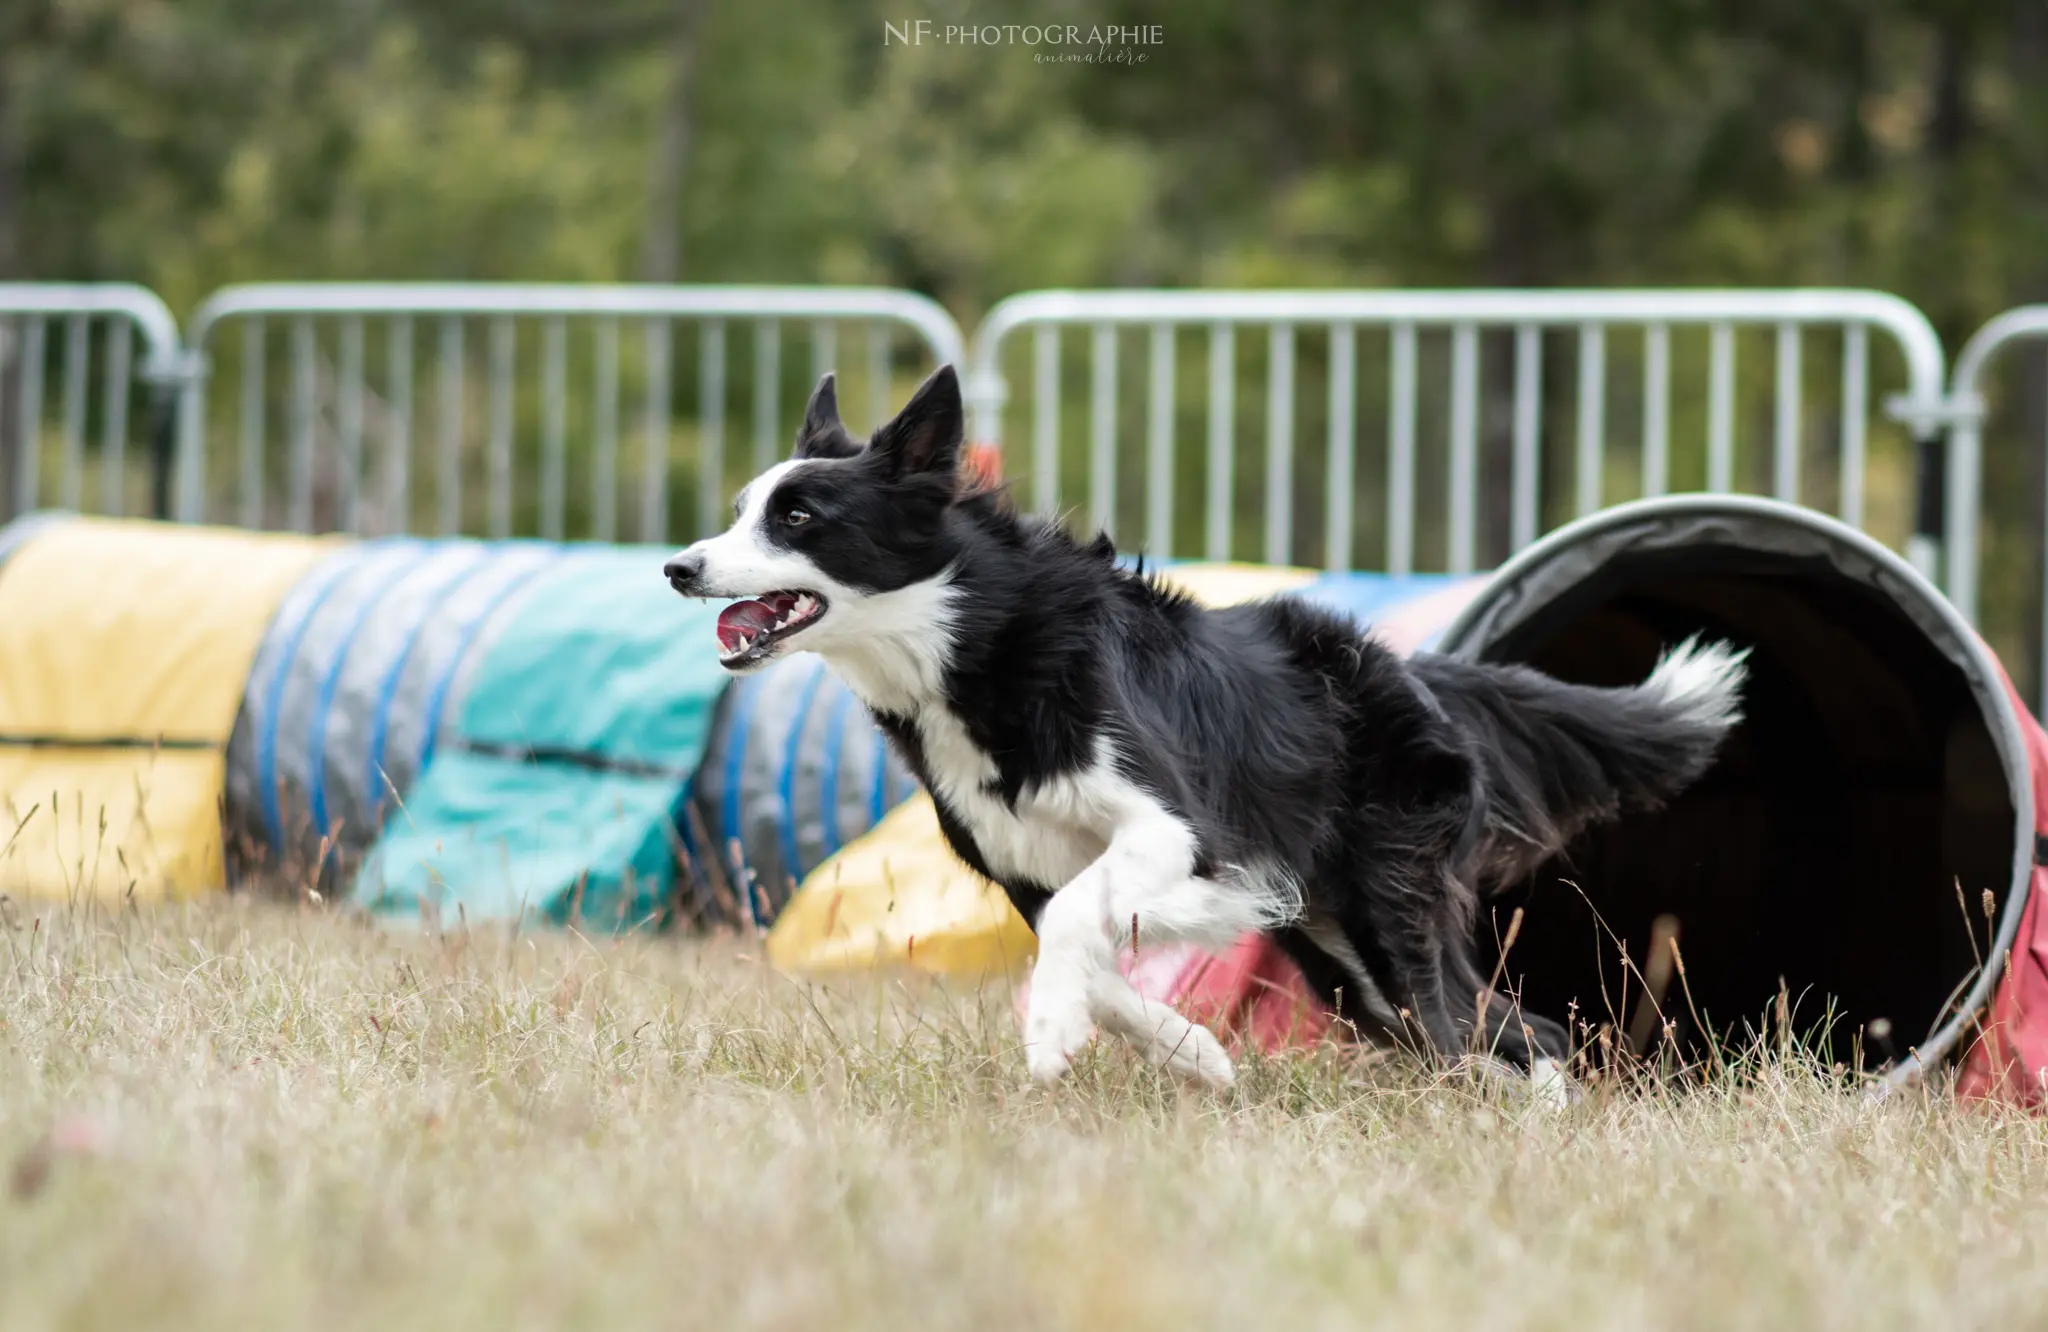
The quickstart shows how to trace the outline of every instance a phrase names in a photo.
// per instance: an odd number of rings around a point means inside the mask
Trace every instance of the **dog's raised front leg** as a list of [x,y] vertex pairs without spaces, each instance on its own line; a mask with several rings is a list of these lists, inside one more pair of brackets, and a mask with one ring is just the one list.
[[1177,819],[1155,812],[1121,825],[1107,850],[1047,903],[1039,922],[1039,953],[1026,1023],[1027,1061],[1034,1077],[1047,1082],[1060,1078],[1099,1025],[1134,1043],[1151,1063],[1218,1086],[1229,1085],[1235,1074],[1215,1035],[1161,1003],[1143,998],[1115,968],[1115,949],[1129,943],[1133,922],[1141,937],[1152,942],[1188,941],[1212,947],[1225,946],[1245,930],[1263,923],[1258,895],[1245,888],[1193,876],[1194,838]]

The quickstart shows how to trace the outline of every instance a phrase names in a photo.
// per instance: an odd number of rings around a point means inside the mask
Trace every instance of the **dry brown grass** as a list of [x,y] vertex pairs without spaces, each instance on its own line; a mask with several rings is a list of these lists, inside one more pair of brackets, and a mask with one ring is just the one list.
[[964,995],[893,981],[814,990],[774,977],[737,945],[492,934],[397,935],[321,911],[233,903],[139,914],[14,911],[0,938],[0,1327],[410,1327],[1003,1328],[2007,1327],[2048,1322],[2048,1132],[2040,1122],[1910,1094],[1877,1105],[1788,1060],[1756,1061],[1704,1089],[1601,1095],[1558,1117],[1497,1086],[1362,1063],[1339,1052],[1248,1064],[1230,1097],[1180,1092],[1112,1048],[1093,1051],[1057,1093],[1027,1088],[1006,989]]

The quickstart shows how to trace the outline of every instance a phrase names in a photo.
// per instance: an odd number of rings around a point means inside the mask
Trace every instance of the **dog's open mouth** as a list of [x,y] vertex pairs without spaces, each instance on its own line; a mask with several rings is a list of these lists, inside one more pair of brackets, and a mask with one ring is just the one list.
[[754,665],[772,655],[784,641],[806,628],[824,613],[827,603],[815,593],[803,590],[766,592],[758,598],[738,601],[726,607],[718,617],[717,628],[721,664],[730,669]]

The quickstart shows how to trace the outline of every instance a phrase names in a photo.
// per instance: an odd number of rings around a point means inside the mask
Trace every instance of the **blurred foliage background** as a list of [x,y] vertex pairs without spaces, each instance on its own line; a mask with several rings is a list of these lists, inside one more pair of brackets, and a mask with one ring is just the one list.
[[[1949,338],[2048,285],[2048,7],[2035,0],[1666,0],[1441,0],[1413,3],[1043,0],[1030,8],[939,0],[723,0],[8,0],[0,9],[0,275],[143,280],[180,308],[225,281],[267,278],[874,281],[929,291],[970,325],[989,301],[1012,290],[1063,284],[1858,284],[1895,290],[1931,313]],[[1159,24],[1165,40],[1141,66],[1040,65],[1021,47],[885,44],[885,21]]]
[[[1040,0],[1028,10],[971,0],[165,0],[0,1],[0,278],[140,280],[183,313],[228,281],[320,278],[868,282],[921,289],[969,327],[1002,294],[1055,285],[1854,285],[1893,290],[1930,313],[1951,352],[1989,314],[2048,294],[2048,5],[2036,0],[1467,0],[1366,4],[1351,0]],[[1990,439],[1987,604],[1994,636],[2015,651],[2035,640],[2048,433],[2048,361],[2014,357]],[[1025,47],[886,43],[885,23],[1159,24],[1164,41],[1136,65],[1040,64]]]

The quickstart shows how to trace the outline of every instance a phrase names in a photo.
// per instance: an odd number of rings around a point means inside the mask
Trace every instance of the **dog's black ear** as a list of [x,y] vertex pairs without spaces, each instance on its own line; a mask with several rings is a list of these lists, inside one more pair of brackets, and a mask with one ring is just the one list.
[[950,472],[956,468],[964,435],[964,414],[958,378],[953,366],[947,363],[930,376],[893,420],[876,432],[871,446],[877,454],[888,459],[897,473]]
[[835,375],[827,372],[814,391],[807,406],[804,421],[798,433],[794,455],[798,459],[838,458],[851,457],[861,451],[862,446],[849,435],[840,420],[836,400]]

